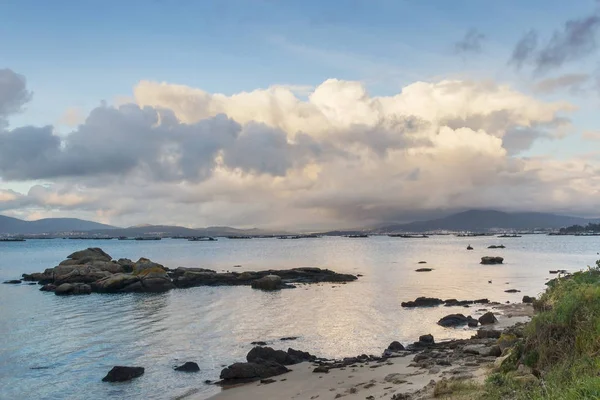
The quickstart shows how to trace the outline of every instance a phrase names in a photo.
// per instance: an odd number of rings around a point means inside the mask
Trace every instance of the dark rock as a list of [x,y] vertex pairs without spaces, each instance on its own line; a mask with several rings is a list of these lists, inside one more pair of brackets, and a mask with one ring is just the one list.
[[282,341],[289,341],[298,339],[298,337],[293,337],[294,336],[290,337],[283,337],[279,339]]
[[550,270],[549,273],[552,274],[566,274],[569,272],[566,270]]
[[434,344],[434,339],[433,335],[429,334],[425,334],[427,335],[421,335],[419,338],[419,343],[425,344],[428,345]]
[[259,362],[258,360],[272,361],[284,365],[289,365],[296,364],[297,360],[285,351],[281,350],[275,350],[270,347],[261,347],[257,346],[250,350],[245,359],[250,363],[255,362]]
[[419,261],[418,264],[425,264],[428,262],[424,261]]
[[262,384],[270,384],[276,382],[276,380],[272,379],[261,379],[260,382]]
[[90,261],[103,261],[107,262],[112,260],[112,257],[105,252],[100,248],[89,248],[84,250],[78,251],[71,254],[67,257],[68,259],[75,260],[79,261],[79,264],[83,264]]
[[102,380],[102,381],[107,382],[118,382],[127,381],[140,376],[144,374],[145,368],[141,367],[114,366]]
[[506,293],[516,293],[520,292],[520,290],[514,289],[510,289],[508,290],[503,291]]
[[43,285],[40,289],[40,291],[54,291],[56,289],[56,285],[50,283]]
[[498,322],[498,321],[492,312],[488,312],[484,314],[479,318],[479,322],[483,325],[485,325],[492,324]]
[[431,268],[421,268],[414,270],[417,272],[430,272],[434,270]]
[[473,247],[470,245],[468,245],[467,248],[467,250],[473,250]]
[[481,264],[490,265],[498,264],[502,264],[504,259],[502,258],[504,257],[494,257],[486,256],[481,258]]
[[394,352],[401,351],[405,350],[404,346],[399,342],[398,341],[394,341],[392,342],[391,342],[387,349]]
[[474,337],[480,339],[497,339],[501,337],[502,331],[498,330],[486,329],[479,329]]
[[451,314],[442,318],[437,322],[439,326],[448,327],[453,327],[467,324],[469,320],[467,317],[462,314]]
[[531,297],[526,295],[524,297],[523,295],[522,301],[523,303],[527,303],[528,304],[532,303],[536,300],[535,297]]
[[487,249],[503,249],[506,247],[503,245],[492,245],[487,247],[489,248]]
[[220,378],[226,381],[249,381],[259,379],[265,379],[274,376],[280,375],[289,371],[289,369],[278,363],[270,361],[260,360],[260,362],[235,363],[222,370],[220,374]]
[[479,323],[478,320],[475,319],[470,316],[467,319],[467,323],[469,327],[477,327]]
[[191,372],[196,372],[200,371],[200,369],[197,363],[193,362],[187,362],[182,365],[175,368],[176,371]]
[[313,371],[313,373],[329,373],[329,368],[325,366],[317,366]]
[[7,284],[19,284],[23,281],[19,280],[7,280],[9,281],[5,281],[2,283]]
[[255,341],[250,343],[253,345],[258,346],[266,346],[267,344],[266,342],[262,341]]
[[251,283],[251,288],[258,289],[268,291],[279,290],[285,287],[280,276],[274,275],[268,275],[256,280]]
[[437,298],[420,297],[416,299],[417,300],[406,302],[402,302],[401,305],[403,307],[413,308],[416,307],[430,307],[439,305],[444,303],[441,299]]
[[312,355],[308,352],[301,351],[292,349],[293,348],[288,348],[287,352],[294,362],[295,363],[299,363],[305,361],[312,361],[316,360],[316,356]]
[[63,283],[55,288],[54,291],[55,295],[70,295],[91,294],[91,286],[86,284],[80,283],[73,283],[75,284],[67,283]]
[[498,345],[494,345],[489,348],[489,350],[486,355],[488,356],[499,357],[502,355],[502,351],[500,347]]

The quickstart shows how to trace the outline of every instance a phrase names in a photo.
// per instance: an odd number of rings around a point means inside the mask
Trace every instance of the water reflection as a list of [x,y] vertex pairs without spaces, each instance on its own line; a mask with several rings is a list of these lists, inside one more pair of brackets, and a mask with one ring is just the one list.
[[[475,249],[467,253],[465,240],[453,237],[407,240],[386,237],[362,239],[328,238],[317,240],[278,241],[269,239],[207,243],[167,240],[155,243],[127,241],[91,242],[85,245],[102,247],[115,258],[145,256],[171,267],[180,265],[206,267],[223,270],[239,264],[239,271],[306,266],[326,267],[340,272],[361,273],[363,277],[351,284],[328,284],[304,286],[275,293],[263,293],[247,287],[199,287],[159,294],[136,294],[60,297],[38,291],[37,287],[0,285],[0,335],[2,342],[0,349],[0,398],[80,399],[93,392],[95,398],[163,399],[166,395],[174,397],[196,389],[207,395],[215,388],[201,384],[204,379],[216,379],[222,365],[243,359],[252,341],[266,340],[275,348],[294,347],[327,357],[351,356],[361,353],[377,354],[393,340],[409,342],[424,333],[432,333],[437,339],[471,336],[471,331],[444,329],[434,323],[449,311],[477,313],[474,309],[455,309],[442,307],[424,310],[403,310],[399,303],[423,295],[447,298],[471,299],[485,297],[499,301],[519,301],[522,294],[535,295],[541,291],[549,269],[578,268],[593,264],[597,256],[597,239],[531,236],[511,241],[501,253],[507,261],[504,266],[480,266],[478,258],[488,254],[487,245],[495,244],[493,238],[468,238]],[[0,279],[9,279],[54,265],[82,245],[73,241],[28,241],[26,251],[16,243],[0,248]],[[145,376],[125,384],[106,384],[99,381],[111,367],[118,364],[146,366]],[[184,361],[199,362],[201,373],[193,375],[177,373],[171,368]],[[422,259],[435,271],[427,273],[414,272]],[[283,336],[299,336],[295,342],[281,342]],[[517,288],[523,293],[505,294],[507,288]]]

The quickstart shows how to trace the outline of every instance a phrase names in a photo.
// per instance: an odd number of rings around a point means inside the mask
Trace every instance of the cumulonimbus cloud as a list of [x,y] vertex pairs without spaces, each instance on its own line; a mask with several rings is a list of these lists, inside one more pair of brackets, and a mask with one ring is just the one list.
[[362,83],[330,79],[312,89],[306,98],[299,97],[289,86],[278,86],[227,96],[181,85],[143,81],[134,88],[135,103],[95,108],[77,128],[66,135],[56,136],[52,127],[24,127],[0,130],[0,177],[4,180],[44,179],[48,184],[25,193],[2,192],[0,208],[17,213],[28,209],[59,210],[83,217],[91,215],[106,222],[122,224],[146,222],[189,225],[218,224],[276,226],[338,226],[398,219],[410,212],[485,206],[489,207],[550,209],[578,205],[588,192],[600,188],[600,183],[582,160],[566,169],[573,176],[586,176],[586,188],[576,182],[557,187],[552,171],[565,165],[517,157],[538,139],[551,140],[570,123],[565,117],[574,109],[568,102],[544,102],[498,83],[451,80],[412,83],[393,96],[371,96]]

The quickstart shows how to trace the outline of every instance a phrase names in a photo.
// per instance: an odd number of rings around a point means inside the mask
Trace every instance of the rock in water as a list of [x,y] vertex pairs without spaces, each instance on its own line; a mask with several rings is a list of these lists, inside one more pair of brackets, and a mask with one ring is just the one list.
[[182,365],[178,367],[175,368],[176,371],[191,372],[196,372],[200,371],[200,369],[197,363],[193,362],[187,362]]
[[408,308],[417,307],[430,307],[439,305],[444,303],[444,301],[438,298],[419,297],[413,301],[406,302],[402,302],[401,305],[403,307],[410,307]]
[[487,265],[502,264],[504,259],[502,258],[504,257],[497,257],[485,256],[481,258],[481,264]]
[[506,293],[516,293],[520,292],[520,290],[514,289],[508,289],[510,290],[505,290]]
[[434,270],[431,268],[421,268],[414,270],[417,272],[430,272]]
[[72,283],[63,283],[54,289],[55,295],[74,295],[87,294],[91,294],[91,286],[86,284],[78,283],[70,284]]
[[246,357],[246,358],[249,363],[256,362],[260,362],[260,360],[271,361],[284,365],[292,365],[298,362],[289,354],[282,350],[275,350],[270,347],[261,347],[257,346],[250,350]]
[[142,367],[114,366],[102,380],[104,382],[118,382],[127,381],[140,376],[144,374],[144,368]]
[[433,335],[429,334],[425,334],[427,335],[421,335],[419,338],[419,342],[425,344],[434,344],[434,339]]
[[473,250],[473,247],[470,245],[468,245],[467,248],[467,250]]
[[279,290],[284,286],[281,278],[277,275],[268,275],[256,280],[251,283],[251,288],[258,289],[268,291]]
[[454,327],[456,326],[468,324],[469,320],[467,317],[462,314],[451,314],[442,318],[438,321],[438,325],[445,327]]
[[483,325],[485,325],[492,324],[498,322],[498,321],[492,312],[488,312],[484,314],[479,318],[479,322]]
[[394,352],[405,350],[404,346],[401,343],[397,341],[393,341],[388,347],[387,349]]
[[7,280],[9,281],[5,281],[2,283],[7,284],[20,284],[21,282],[21,280]]

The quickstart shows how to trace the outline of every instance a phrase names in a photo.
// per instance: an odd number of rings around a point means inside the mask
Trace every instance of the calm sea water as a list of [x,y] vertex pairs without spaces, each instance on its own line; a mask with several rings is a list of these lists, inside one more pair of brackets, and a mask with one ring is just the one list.
[[[172,268],[180,266],[212,268],[222,272],[240,264],[236,271],[313,266],[330,268],[336,271],[364,275],[358,281],[344,285],[320,284],[272,293],[256,291],[248,287],[200,287],[173,291],[163,294],[93,294],[89,296],[60,297],[39,291],[38,286],[0,285],[0,399],[84,399],[88,398],[169,399],[195,392],[208,397],[219,390],[202,382],[206,379],[216,380],[223,365],[243,360],[253,341],[264,340],[276,348],[285,349],[289,346],[327,357],[353,356],[362,353],[378,354],[394,339],[408,344],[424,333],[432,333],[438,340],[472,335],[467,329],[445,329],[436,325],[437,319],[451,312],[475,312],[475,308],[402,309],[399,303],[424,295],[445,298],[471,299],[485,297],[495,301],[519,301],[524,294],[536,295],[542,291],[550,269],[578,270],[594,264],[600,250],[600,238],[531,235],[520,238],[463,238],[440,236],[423,239],[372,237],[366,239],[334,238],[290,240],[264,239],[193,242],[182,240],[165,240],[154,242],[118,241],[35,240],[17,243],[0,243],[0,280],[15,279],[23,273],[40,271],[54,266],[72,252],[87,247],[101,247],[115,259],[123,257],[134,259],[144,256]],[[145,366],[146,374],[130,382],[115,384],[104,383],[100,380],[113,365]],[[196,375],[176,372],[171,368],[186,361],[196,361],[202,371]],[[502,255],[506,260],[503,266],[483,266],[478,263],[483,255]],[[421,260],[436,270],[428,273],[414,272]],[[500,250],[486,250],[488,245],[502,243],[508,248]],[[284,336],[298,336],[294,342],[279,341]],[[519,289],[523,293],[507,294],[504,289]],[[465,251],[468,243],[475,247],[475,251]]]

